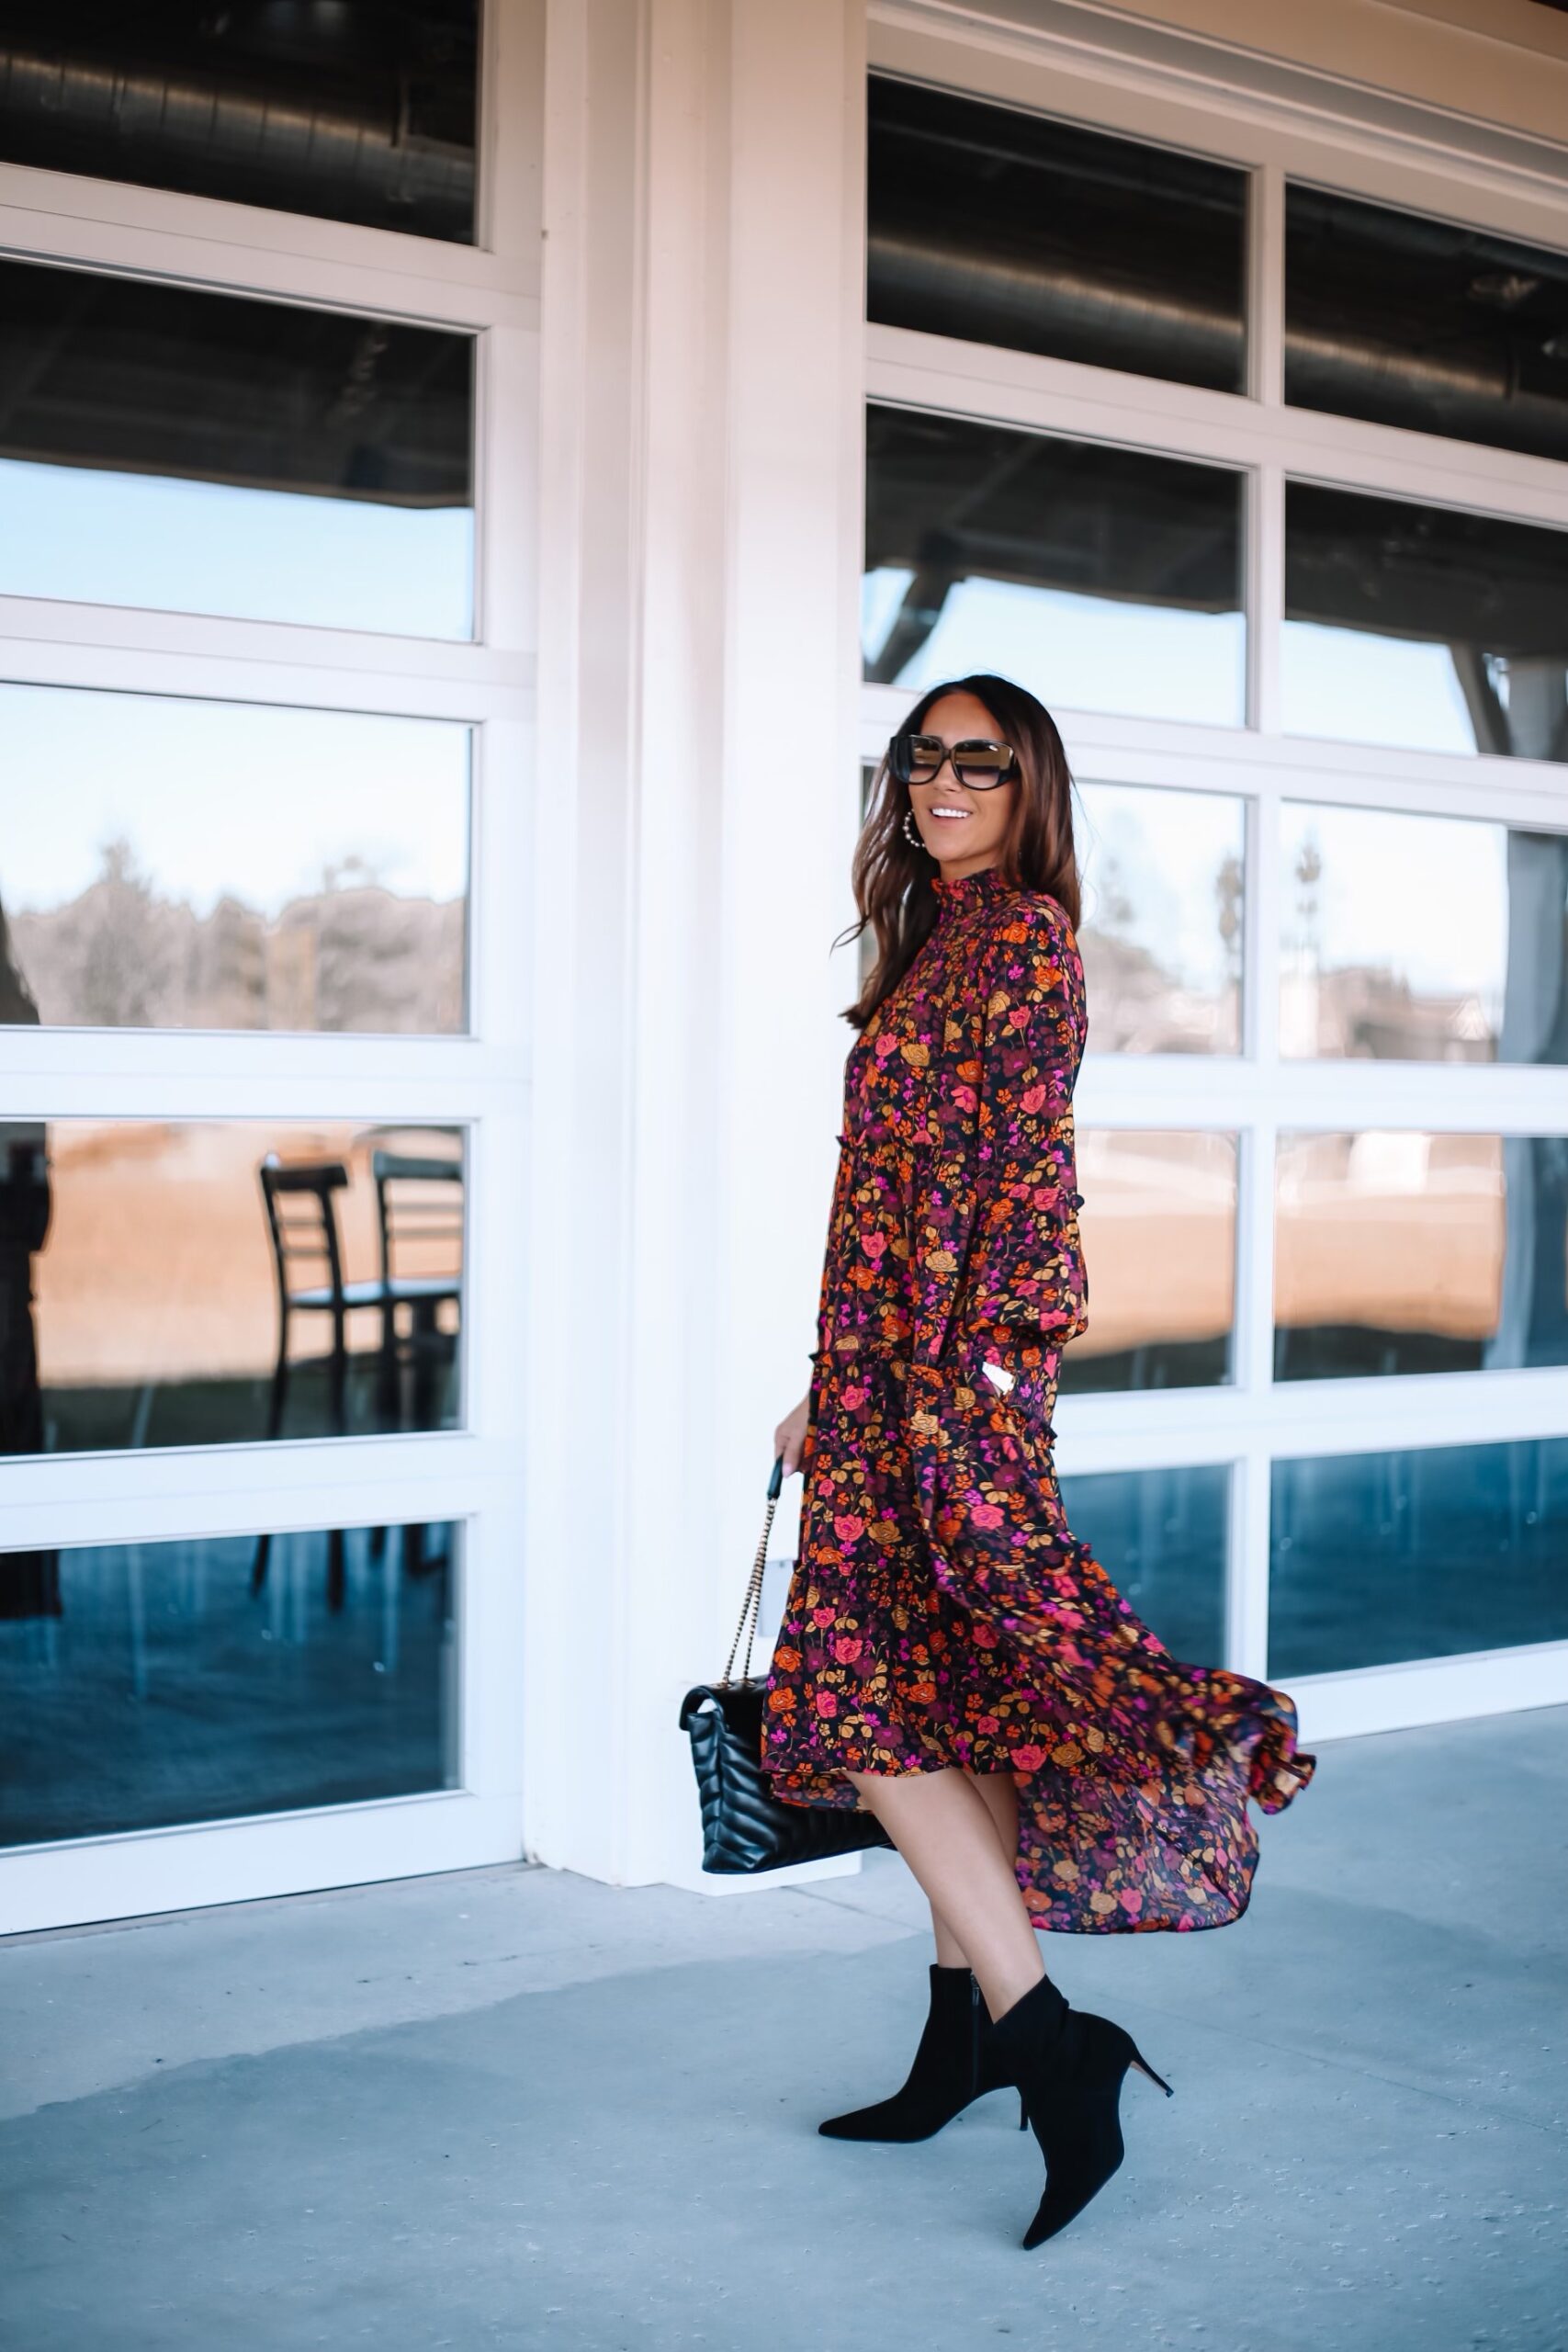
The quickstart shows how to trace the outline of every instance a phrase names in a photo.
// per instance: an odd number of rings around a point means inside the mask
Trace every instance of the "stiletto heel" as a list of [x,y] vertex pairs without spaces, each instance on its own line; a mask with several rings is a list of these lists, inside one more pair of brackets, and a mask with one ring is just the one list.
[[1167,2097],[1173,2096],[1172,2086],[1150,2066],[1134,2045],[1133,2052],[1132,2062],[1165,2092]]
[[1170,2096],[1170,2087],[1145,2064],[1126,2030],[1096,2013],[1074,2011],[1049,1978],[1043,1978],[995,2022],[998,2055],[1010,2066],[1046,2164],[1045,2190],[1021,2244],[1029,2249],[1055,2235],[1076,2217],[1120,2167],[1125,2153],[1119,2113],[1120,2086],[1134,2062]]

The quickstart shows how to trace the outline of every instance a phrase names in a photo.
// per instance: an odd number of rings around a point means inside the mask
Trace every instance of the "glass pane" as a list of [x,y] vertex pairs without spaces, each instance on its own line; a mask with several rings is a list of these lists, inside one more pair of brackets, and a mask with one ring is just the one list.
[[1288,803],[1281,811],[1282,912],[1280,1051],[1286,1056],[1560,1064],[1568,1061],[1568,835],[1511,831],[1497,823]]
[[457,724],[71,690],[0,684],[0,1021],[73,1025],[455,1034],[465,1028],[469,731]]
[[5,315],[8,395],[0,409],[0,593],[440,638],[472,635],[472,338],[461,334],[10,261],[0,263],[0,310]]
[[1084,884],[1084,916],[1079,936],[1088,986],[1090,1048],[1098,1052],[1235,1054],[1240,1049],[1245,842],[1245,806],[1239,798],[1163,789],[1088,783],[1077,786],[1082,822],[1075,831]]
[[870,83],[867,313],[874,322],[1238,392],[1245,389],[1246,175],[1232,167],[961,96],[874,76]]
[[1219,1464],[1064,1476],[1060,1482],[1066,1514],[1076,1536],[1088,1544],[1122,1597],[1179,1660],[1209,1665],[1222,1661],[1224,1649],[1224,1591],[1228,1542],[1229,1466]]
[[1366,1130],[1355,1133],[1282,1135],[1277,1159],[1275,1374],[1282,1380],[1568,1363],[1568,1139]]
[[464,1284],[464,1140],[460,1128],[68,1120],[0,1124],[0,1333],[6,1353],[0,1388],[0,1453],[15,1454],[233,1442],[451,1428],[460,1423],[460,1320]]
[[1049,705],[1233,725],[1243,720],[1245,638],[1240,598],[1241,477],[1225,470],[976,422],[871,406],[867,421],[867,514],[862,629],[866,678],[918,691],[947,677],[982,670],[1016,678]]
[[6,54],[0,76],[0,160],[463,242],[473,240],[478,0],[335,0],[335,5],[209,6],[182,0],[152,9],[106,6],[103,0],[12,0],[6,9]]
[[1269,1673],[1272,1680],[1568,1638],[1568,1438],[1279,1462],[1273,1464]]
[[448,1522],[0,1553],[0,1846],[22,1845],[392,1797],[457,1786],[456,1527]]
[[1077,1183],[1083,1201],[1079,1226],[1089,1278],[1089,1329],[1064,1351],[1060,1378],[1062,1393],[1212,1385],[1230,1379],[1235,1245],[1237,1144],[1233,1134],[1086,1128],[1077,1138]]
[[1286,607],[1282,650],[1283,721],[1290,732],[1439,752],[1568,760],[1568,532],[1292,481],[1286,495]]
[[1568,257],[1470,227],[1403,212],[1327,191],[1291,185],[1286,197],[1285,400],[1303,407],[1557,458],[1568,458]]

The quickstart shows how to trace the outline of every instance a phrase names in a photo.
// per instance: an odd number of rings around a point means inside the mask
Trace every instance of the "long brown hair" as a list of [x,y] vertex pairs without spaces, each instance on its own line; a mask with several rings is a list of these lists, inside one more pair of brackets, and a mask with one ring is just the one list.
[[[897,732],[919,732],[933,707],[949,695],[967,694],[981,702],[1017,756],[1020,775],[1012,816],[997,864],[1012,887],[1048,893],[1062,907],[1076,932],[1080,919],[1080,885],[1073,836],[1070,771],[1058,729],[1044,706],[1028,689],[997,675],[978,673],[929,687],[909,711]],[[852,880],[861,917],[840,938],[859,937],[869,922],[875,934],[878,956],[855,1002],[841,1016],[861,1030],[903,975],[935,925],[939,899],[931,885],[940,865],[924,846],[911,844],[903,828],[909,793],[892,775],[885,753],[873,780],[871,801],[852,864]]]

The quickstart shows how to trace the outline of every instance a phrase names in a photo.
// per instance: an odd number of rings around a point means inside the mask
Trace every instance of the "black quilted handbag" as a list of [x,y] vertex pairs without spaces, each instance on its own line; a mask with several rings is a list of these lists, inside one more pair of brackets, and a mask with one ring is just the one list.
[[[893,1843],[874,1815],[862,1809],[788,1804],[775,1799],[760,1761],[766,1676],[751,1676],[751,1652],[758,1622],[768,1539],[783,1480],[783,1455],[773,1464],[763,1528],[724,1675],[716,1683],[694,1686],[682,1700],[679,1721],[689,1738],[700,1800],[704,1839],[703,1870],[716,1873],[755,1873]],[[732,1678],[742,1631],[748,1634],[741,1679]]]

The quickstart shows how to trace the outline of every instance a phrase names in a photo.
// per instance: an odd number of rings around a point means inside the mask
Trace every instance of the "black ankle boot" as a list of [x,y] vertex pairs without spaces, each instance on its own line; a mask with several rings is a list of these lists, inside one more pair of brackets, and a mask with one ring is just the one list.
[[928,2016],[907,2081],[896,2095],[871,2106],[825,2120],[818,2128],[822,2134],[847,2140],[913,2142],[931,2136],[976,2098],[1011,2080],[998,2064],[993,2025],[970,1969],[930,1965],[931,1994]]
[[1030,2249],[1058,2233],[1077,2215],[1118,2169],[1125,2154],[1118,2110],[1122,2083],[1129,2064],[1135,2064],[1170,2097],[1172,2087],[1150,2067],[1125,2030],[1098,2014],[1075,2010],[1047,1977],[994,2022],[993,2038],[998,2056],[1020,2087],[1026,2113],[1045,2159],[1047,2186],[1021,2245]]

